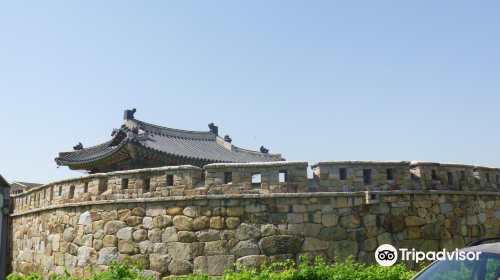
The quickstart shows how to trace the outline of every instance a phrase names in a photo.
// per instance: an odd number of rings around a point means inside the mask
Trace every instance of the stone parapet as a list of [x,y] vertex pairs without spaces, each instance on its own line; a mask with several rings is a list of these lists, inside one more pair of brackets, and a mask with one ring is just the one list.
[[202,175],[202,169],[194,166],[186,165],[184,166],[177,166],[114,172],[95,174],[53,182],[27,191],[17,195],[13,195],[11,205],[13,213],[54,205],[79,202],[139,198],[171,196],[176,196],[183,195],[193,189],[200,182]]
[[315,163],[311,167],[313,170],[315,181],[326,191],[340,192],[341,191],[361,191],[365,190],[374,191],[397,190],[405,190],[410,189],[411,183],[410,162],[406,161],[324,161]]
[[500,169],[488,167],[450,163],[424,162],[411,162],[412,184],[412,189],[431,190],[452,190],[475,191],[500,191],[498,187],[500,182]]
[[205,183],[208,193],[212,194],[259,193],[284,193],[307,192],[311,190],[308,187],[307,168],[309,163],[305,162],[281,162],[234,164],[209,164],[204,167],[206,171]]

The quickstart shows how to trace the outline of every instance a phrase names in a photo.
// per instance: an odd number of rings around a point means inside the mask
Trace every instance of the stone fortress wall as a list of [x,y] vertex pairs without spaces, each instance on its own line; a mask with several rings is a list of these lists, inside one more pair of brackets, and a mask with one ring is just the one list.
[[[479,238],[494,237],[500,235],[500,169],[468,165],[424,162],[386,161],[325,161],[311,165],[315,178],[307,179],[308,162],[286,162],[235,164],[211,164],[202,169],[192,166],[177,166],[96,174],[54,182],[11,197],[11,206],[9,263],[11,271],[27,274],[31,271],[42,273],[46,278],[51,273],[62,273],[64,267],[75,277],[87,276],[90,272],[86,268],[91,264],[95,272],[105,270],[111,260],[121,261],[127,257],[142,264],[148,273],[158,276],[184,275],[202,270],[212,275],[221,275],[225,268],[235,269],[233,263],[242,263],[250,267],[291,259],[298,262],[301,255],[320,256],[329,261],[353,255],[361,262],[374,263],[374,252],[379,245],[389,243],[396,247],[411,248],[424,251],[460,248]],[[415,264],[407,263],[412,269]]]

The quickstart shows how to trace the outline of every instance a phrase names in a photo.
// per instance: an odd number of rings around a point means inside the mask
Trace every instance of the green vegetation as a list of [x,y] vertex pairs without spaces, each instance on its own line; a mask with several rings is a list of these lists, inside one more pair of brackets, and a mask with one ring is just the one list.
[[[266,279],[279,280],[362,280],[408,280],[416,274],[416,272],[407,270],[404,264],[399,264],[388,267],[377,265],[366,266],[362,264],[355,263],[353,256],[344,262],[336,262],[332,265],[326,264],[322,259],[318,258],[313,263],[307,260],[301,263],[298,268],[294,268],[293,262],[281,263],[276,263],[269,266],[263,266],[259,269],[248,270],[243,266],[238,264],[238,272],[228,271],[218,279],[225,280],[262,280]],[[116,280],[120,279],[137,280],[142,280],[153,279],[145,277],[141,274],[142,268],[138,263],[129,264],[127,261],[121,264],[114,262],[110,266],[108,271],[84,279],[89,280]],[[32,273],[30,276],[9,275],[7,280],[40,280],[44,278],[41,275]],[[212,278],[202,271],[199,275],[189,275],[185,280],[208,280]],[[68,272],[62,275],[52,275],[51,279],[56,280],[77,280],[77,278],[71,278]]]

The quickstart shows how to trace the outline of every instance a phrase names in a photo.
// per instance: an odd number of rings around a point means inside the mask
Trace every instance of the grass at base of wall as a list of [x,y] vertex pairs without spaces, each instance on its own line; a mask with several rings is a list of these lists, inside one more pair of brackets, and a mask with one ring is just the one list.
[[[338,261],[332,264],[325,263],[321,258],[317,258],[312,262],[306,259],[296,269],[293,262],[281,263],[276,263],[269,266],[263,266],[259,269],[250,270],[240,264],[237,264],[237,272],[227,270],[223,276],[218,277],[218,279],[225,280],[250,280],[248,279],[261,280],[325,280],[329,279],[334,280],[409,280],[418,272],[407,270],[404,264],[397,264],[392,266],[386,267],[375,265],[366,266],[355,262],[352,256],[344,262]],[[130,263],[126,261],[121,264],[114,262],[110,265],[107,271],[83,279],[88,280],[116,280],[120,279],[133,280],[150,280],[155,279],[151,276],[147,277],[142,274],[143,268],[137,263]],[[8,280],[43,280],[43,275],[32,273],[28,276],[12,274],[7,277]],[[196,275],[192,274],[183,279],[190,280],[208,280],[213,278],[202,271]],[[71,278],[69,274],[65,270],[65,273],[60,275],[51,275],[51,280],[77,280],[81,278]]]

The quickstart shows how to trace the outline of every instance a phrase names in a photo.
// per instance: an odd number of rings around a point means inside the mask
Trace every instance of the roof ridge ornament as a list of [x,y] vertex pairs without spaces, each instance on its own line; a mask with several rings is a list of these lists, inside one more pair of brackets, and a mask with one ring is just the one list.
[[215,126],[214,123],[209,123],[208,126],[210,128],[210,132],[211,132],[216,135],[218,135],[218,126]]
[[267,149],[262,145],[260,148],[261,153],[266,153],[266,155],[269,151],[269,149]]
[[232,142],[232,140],[228,134],[227,133],[224,137],[224,141],[230,143]]
[[76,145],[72,148],[75,150],[83,150],[83,146],[81,142],[78,142],[80,143]]
[[134,115],[137,110],[136,109],[136,108],[131,109],[133,110],[125,110],[124,113],[124,120],[132,120],[134,119]]

